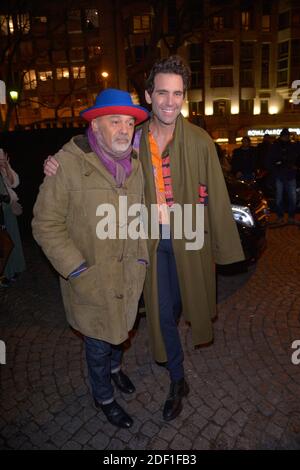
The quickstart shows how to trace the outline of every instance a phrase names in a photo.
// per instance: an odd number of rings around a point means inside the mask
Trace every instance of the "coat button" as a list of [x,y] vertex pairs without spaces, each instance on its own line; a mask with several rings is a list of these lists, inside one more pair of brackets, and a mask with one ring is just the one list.
[[124,295],[123,297],[123,294],[117,294],[116,297],[118,299],[123,299]]

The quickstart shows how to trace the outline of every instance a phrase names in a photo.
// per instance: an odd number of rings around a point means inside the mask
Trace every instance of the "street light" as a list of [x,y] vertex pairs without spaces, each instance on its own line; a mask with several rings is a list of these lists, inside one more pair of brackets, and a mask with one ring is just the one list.
[[17,129],[19,126],[19,120],[17,108],[18,104],[19,92],[15,90],[11,90],[9,93],[11,99],[14,104],[15,110],[16,119],[16,123]]
[[102,79],[103,77],[104,88],[107,88],[107,81],[109,80],[107,80],[109,76],[108,72],[104,71],[101,73]]

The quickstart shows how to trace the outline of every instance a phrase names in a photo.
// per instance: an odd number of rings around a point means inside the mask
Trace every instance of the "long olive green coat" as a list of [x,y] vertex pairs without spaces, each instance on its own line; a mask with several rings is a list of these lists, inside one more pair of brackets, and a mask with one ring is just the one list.
[[[208,197],[203,200],[208,205],[204,206],[204,247],[197,251],[186,251],[186,238],[173,240],[173,245],[176,261],[183,306],[183,313],[185,320],[191,323],[193,343],[196,345],[210,342],[213,338],[212,321],[216,314],[216,300],[215,263],[222,264],[227,264],[243,260],[244,256],[235,222],[234,222],[230,203],[224,179],[213,142],[205,131],[187,122],[183,117],[179,116],[177,120],[174,137],[169,146],[170,163],[174,202],[180,204],[191,204],[195,207],[198,202],[200,186],[203,194],[207,188]],[[159,319],[157,284],[157,267],[156,252],[159,241],[149,239],[148,246],[150,261],[150,267],[147,272],[144,293],[151,343],[155,358],[159,362],[167,361],[160,328]],[[151,204],[156,204],[156,197],[152,166],[148,140],[149,121],[143,127],[139,153],[143,168],[145,183],[145,200],[149,211]]]
[[[69,141],[56,156],[60,164],[56,176],[46,177],[41,187],[34,209],[34,218],[32,223],[33,235],[59,274],[63,299],[67,318],[72,327],[87,336],[107,341],[113,344],[119,344],[128,338],[128,333],[132,328],[136,317],[138,301],[142,291],[146,268],[144,263],[138,262],[139,259],[148,259],[146,240],[118,239],[119,224],[124,228],[123,221],[119,217],[119,196],[127,196],[128,206],[141,203],[143,195],[143,180],[140,162],[136,159],[132,159],[132,172],[122,189],[116,187],[115,180],[102,164],[96,154],[92,152],[85,136],[78,136]],[[100,204],[110,203],[116,210],[116,239],[100,239],[96,234],[96,230],[102,218],[97,210]],[[68,275],[86,260],[89,268],[78,277],[68,280]],[[128,224],[132,220],[128,216]]]

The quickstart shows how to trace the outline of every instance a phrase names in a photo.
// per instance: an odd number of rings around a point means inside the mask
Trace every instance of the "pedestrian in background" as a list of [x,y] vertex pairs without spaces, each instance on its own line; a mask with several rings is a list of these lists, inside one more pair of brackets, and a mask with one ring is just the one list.
[[0,287],[9,287],[16,280],[18,275],[24,271],[26,267],[22,244],[17,218],[22,212],[22,208],[18,201],[18,196],[14,190],[19,184],[19,175],[12,169],[7,155],[2,148],[0,151],[0,171],[3,183],[5,186],[10,197],[10,203],[1,202],[1,206],[3,214],[4,224],[14,244],[14,247],[7,261],[3,275],[0,281]]

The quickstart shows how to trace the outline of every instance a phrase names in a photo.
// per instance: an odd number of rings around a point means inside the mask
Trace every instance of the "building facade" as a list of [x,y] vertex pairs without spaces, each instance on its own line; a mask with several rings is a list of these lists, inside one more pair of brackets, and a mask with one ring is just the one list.
[[[0,7],[0,53],[4,59],[0,67],[0,79],[5,81],[8,95],[6,108],[2,107],[2,125],[5,120],[5,113],[11,113],[10,129],[17,124],[25,128],[31,125],[42,126],[48,123],[75,125],[80,122],[79,115],[80,111],[93,103],[100,90],[108,86],[126,88],[126,79],[123,37],[120,33],[122,26],[119,21],[117,0],[68,1],[50,1],[38,2],[34,0],[26,2],[1,2]],[[15,98],[14,110],[11,106]]]
[[1,32],[0,51],[8,45],[11,38],[22,28],[24,35],[9,66],[6,83],[8,92],[23,77],[18,106],[18,121],[23,125],[52,119],[57,122],[67,119],[77,122],[79,111],[91,104],[99,90],[107,86],[115,86],[134,92],[135,80],[130,71],[137,70],[145,76],[149,67],[149,58],[164,57],[175,52],[183,56],[189,64],[192,72],[191,88],[188,93],[183,112],[190,120],[205,127],[212,137],[230,149],[242,135],[249,133],[254,142],[260,139],[265,131],[278,133],[282,127],[297,129],[300,125],[300,65],[300,5],[298,0],[169,0],[152,2],[111,0],[95,0],[60,2],[54,0],[42,2],[26,2],[35,4],[35,8],[27,11],[4,11],[5,2],[0,3],[0,16]]

